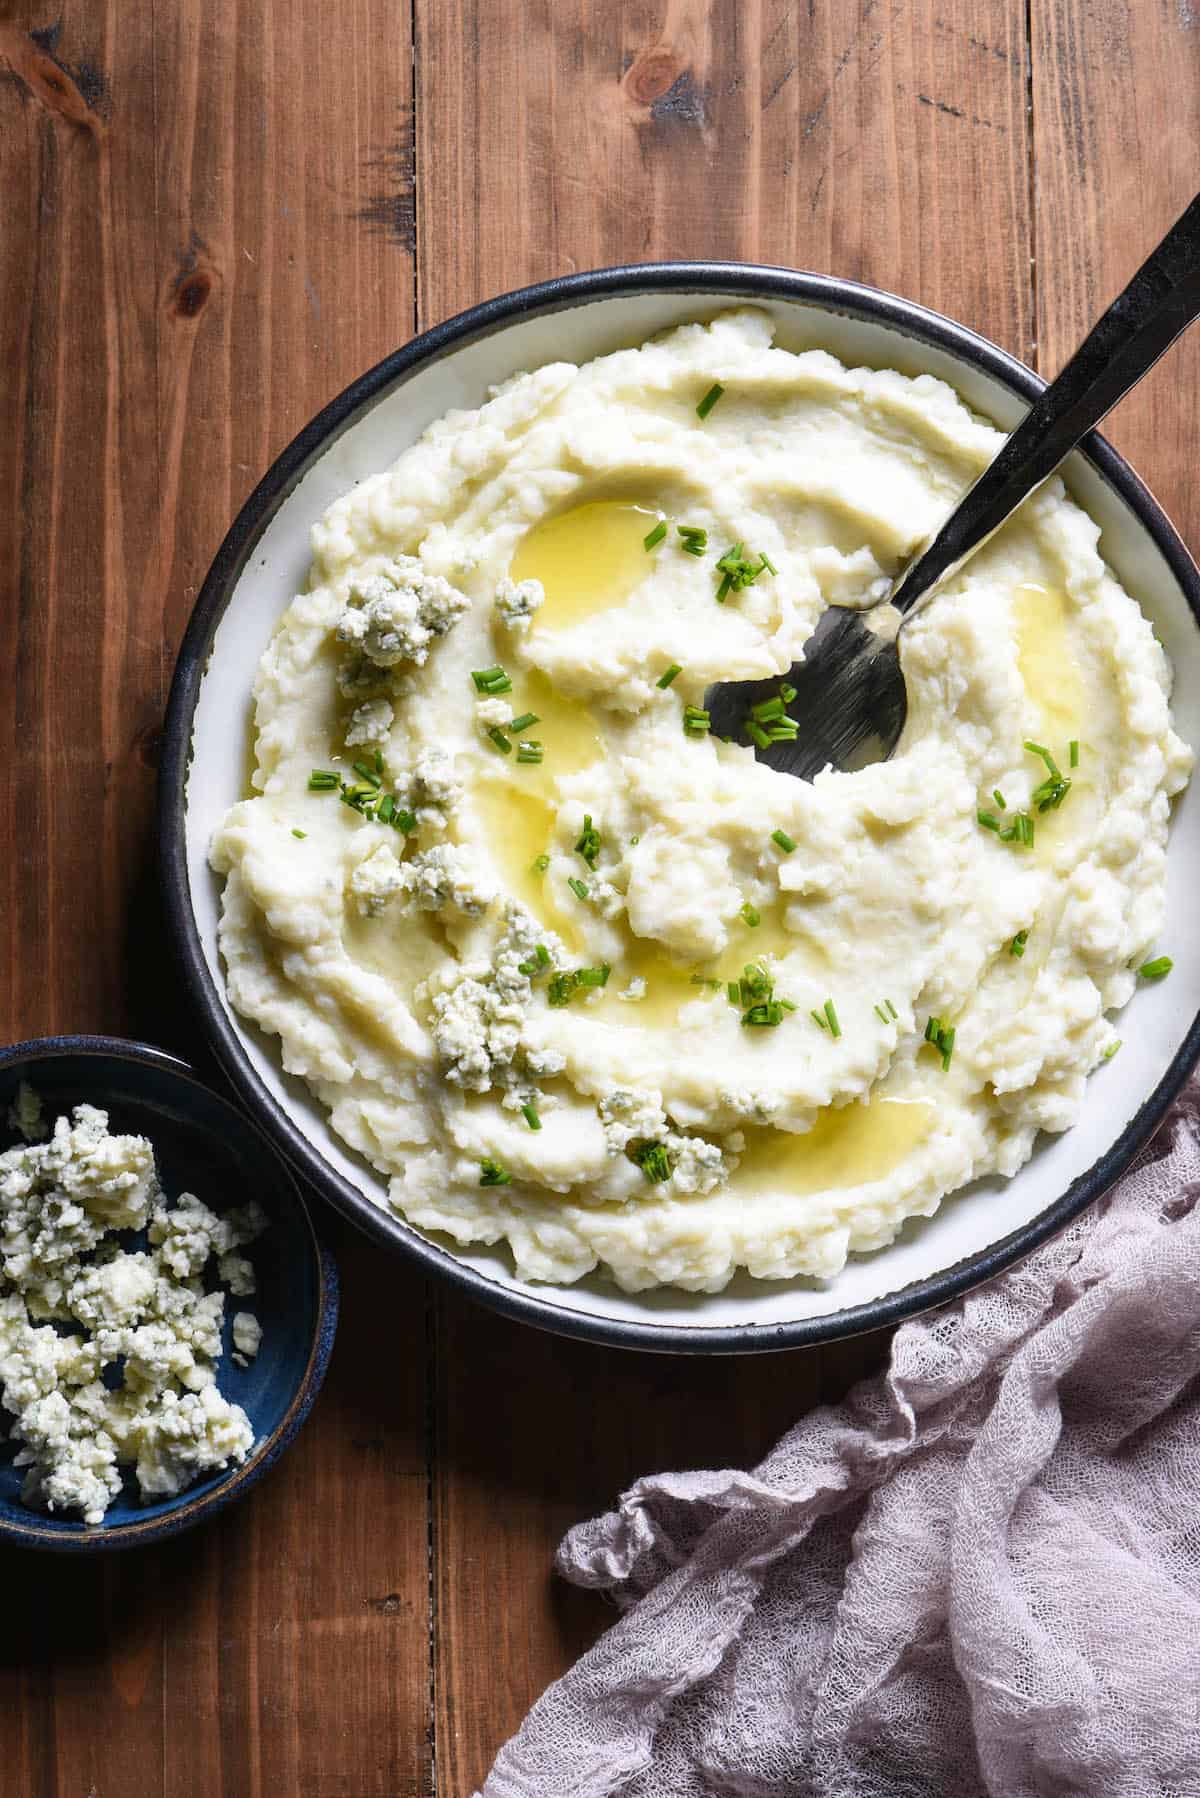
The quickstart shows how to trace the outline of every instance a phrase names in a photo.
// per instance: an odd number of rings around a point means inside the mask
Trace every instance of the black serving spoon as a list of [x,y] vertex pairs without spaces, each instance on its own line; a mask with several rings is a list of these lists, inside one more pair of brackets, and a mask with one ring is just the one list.
[[[898,575],[889,594],[867,611],[833,607],[823,614],[799,661],[784,678],[797,692],[787,711],[800,723],[797,738],[759,750],[760,758],[779,769],[810,780],[828,765],[845,769],[890,756],[905,724],[907,697],[895,633],[870,628],[881,606],[891,603],[902,627],[1048,477],[1079,442],[1148,371],[1200,311],[1200,197],[1196,198],[1110,307],[938,531]],[[739,740],[751,706],[778,693],[780,676],[768,680],[719,682],[705,698],[713,732]]]

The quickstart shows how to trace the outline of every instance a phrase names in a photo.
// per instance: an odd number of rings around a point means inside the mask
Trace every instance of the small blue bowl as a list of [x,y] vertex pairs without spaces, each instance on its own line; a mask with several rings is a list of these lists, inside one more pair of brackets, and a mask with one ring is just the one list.
[[[40,1095],[48,1121],[81,1101],[108,1110],[113,1131],[146,1134],[154,1145],[164,1190],[171,1200],[187,1189],[218,1211],[256,1199],[270,1217],[270,1227],[249,1249],[259,1287],[252,1299],[226,1301],[225,1352],[217,1374],[220,1390],[246,1410],[255,1431],[254,1446],[244,1463],[193,1485],[173,1499],[143,1504],[130,1478],[98,1527],[36,1510],[20,1503],[21,1472],[12,1464],[17,1445],[0,1441],[0,1541],[59,1552],[110,1551],[163,1540],[203,1521],[243,1495],[290,1445],[313,1405],[326,1371],[336,1330],[339,1290],[335,1263],[315,1233],[307,1208],[289,1171],[258,1130],[231,1105],[199,1083],[187,1064],[149,1045],[114,1038],[77,1036],[21,1043],[0,1051],[0,1149],[19,1140],[5,1120],[21,1079]],[[229,1340],[233,1313],[242,1307],[253,1311],[264,1327],[260,1352],[245,1370],[233,1365]]]

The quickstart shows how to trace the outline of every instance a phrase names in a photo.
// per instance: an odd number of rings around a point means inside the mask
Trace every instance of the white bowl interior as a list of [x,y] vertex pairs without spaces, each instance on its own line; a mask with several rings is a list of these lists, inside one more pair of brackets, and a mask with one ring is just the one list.
[[[550,315],[523,318],[422,366],[346,428],[282,503],[247,563],[215,637],[196,708],[186,795],[187,868],[198,931],[216,986],[225,993],[217,942],[220,887],[206,860],[210,839],[223,813],[244,791],[249,734],[249,689],[256,663],[308,568],[310,528],[329,504],[359,480],[387,467],[430,423],[452,408],[476,406],[497,381],[555,359],[583,361],[678,323],[711,316],[737,302],[711,293],[654,293],[600,298]],[[534,1287],[516,1279],[504,1250],[451,1251],[489,1281],[575,1313],[657,1325],[778,1326],[867,1304],[954,1267],[1037,1218],[1101,1158],[1163,1077],[1200,1007],[1200,933],[1193,929],[1192,893],[1200,860],[1200,794],[1193,785],[1176,804],[1168,869],[1167,919],[1160,946],[1176,963],[1169,980],[1140,989],[1121,1018],[1122,1052],[1092,1077],[1080,1121],[1069,1133],[1042,1138],[1031,1162],[1013,1180],[987,1179],[947,1200],[933,1219],[910,1221],[893,1247],[852,1261],[828,1284],[762,1284],[742,1276],[721,1294],[697,1296],[665,1290],[630,1297],[596,1276],[568,1288]],[[1154,623],[1175,665],[1174,719],[1185,740],[1200,746],[1200,633],[1172,570],[1130,507],[1081,456],[1066,465],[1071,490],[1102,526],[1104,555]],[[824,347],[848,362],[935,373],[954,385],[970,405],[1008,429],[1018,421],[1025,404],[996,379],[946,351],[929,347],[890,324],[851,318],[811,304],[773,298],[763,302],[787,347]],[[321,1156],[368,1197],[385,1203],[385,1183],[341,1144],[305,1087],[281,1073],[276,1044],[240,1019],[224,1001],[234,1029],[262,1082]]]

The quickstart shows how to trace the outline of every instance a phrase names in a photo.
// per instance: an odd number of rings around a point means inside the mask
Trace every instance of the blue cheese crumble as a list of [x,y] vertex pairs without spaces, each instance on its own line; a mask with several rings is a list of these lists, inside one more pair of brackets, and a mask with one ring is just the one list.
[[[26,1141],[0,1155],[0,1419],[8,1422],[25,1503],[100,1524],[130,1468],[144,1500],[173,1496],[196,1479],[245,1460],[254,1440],[246,1411],[223,1396],[217,1386],[225,1302],[223,1290],[206,1290],[204,1275],[215,1260],[220,1278],[239,1296],[254,1292],[253,1266],[237,1252],[265,1229],[267,1218],[255,1203],[219,1216],[188,1192],[169,1207],[159,1183],[152,1144],[143,1136],[109,1133],[107,1113],[84,1103],[46,1132],[35,1095],[24,1086],[10,1116]],[[233,1335],[242,1366],[257,1352],[262,1330],[251,1313],[238,1313]],[[142,1234],[146,1247],[124,1247],[122,1234]]]

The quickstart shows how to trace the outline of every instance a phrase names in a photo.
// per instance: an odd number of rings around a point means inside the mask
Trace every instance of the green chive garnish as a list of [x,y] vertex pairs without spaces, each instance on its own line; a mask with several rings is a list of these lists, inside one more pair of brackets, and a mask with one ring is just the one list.
[[502,666],[498,664],[484,670],[471,672],[471,678],[477,691],[488,696],[498,696],[512,690],[512,683]]
[[1106,1062],[1112,1059],[1122,1045],[1122,1039],[1116,1039],[1103,1053],[1102,1060]]
[[579,900],[586,901],[589,896],[589,887],[580,879],[573,876],[568,878],[568,885]]
[[876,1003],[873,1006],[873,1010],[885,1027],[889,1021],[887,1013],[880,1004]]
[[1009,943],[1009,954],[1020,959],[1024,954],[1029,934],[1029,929],[1027,928],[1016,933]]
[[797,843],[781,828],[772,832],[771,840],[782,850],[786,853],[794,852]]
[[702,527],[681,525],[677,527],[683,551],[697,557],[703,557],[707,548],[707,530]]
[[491,1187],[504,1186],[511,1183],[511,1176],[501,1163],[493,1158],[487,1157],[480,1161],[481,1176],[479,1183],[480,1187]]
[[721,383],[715,382],[706,393],[696,407],[697,416],[702,420],[706,419],[713,408],[721,398],[725,390]]
[[895,1021],[898,1019],[898,1013],[889,997],[885,1002],[886,1008],[892,1020]]
[[574,847],[576,851],[594,871],[597,856],[601,845],[600,831],[594,827],[591,814],[585,814],[581,834]]
[[329,770],[313,769],[310,774],[308,784],[309,790],[316,791],[329,791],[336,790],[340,784],[339,778],[336,772]]
[[376,787],[381,786],[381,779],[375,768],[357,760],[353,765],[354,771],[367,783]]
[[665,519],[659,519],[655,526],[645,536],[643,540],[645,551],[651,551],[667,536],[668,527]]
[[709,733],[711,726],[710,712],[690,704],[685,706],[683,716],[683,727],[685,734],[692,736],[702,736]]
[[661,690],[667,690],[682,671],[681,665],[672,662],[655,684]]
[[498,725],[488,728],[487,736],[499,751],[507,755],[512,752],[512,742]]
[[1141,965],[1138,971],[1140,977],[1149,980],[1157,980],[1166,976],[1172,970],[1173,962],[1169,956],[1161,956],[1148,961]]
[[648,1182],[654,1184],[663,1182],[670,1178],[671,1170],[670,1158],[665,1144],[658,1142],[639,1140],[631,1144],[627,1152],[631,1160],[640,1168]]
[[948,1072],[952,1059],[955,1037],[955,1028],[946,1026],[938,1017],[931,1016],[928,1021],[924,1035],[927,1040],[941,1056],[943,1072]]
[[832,1036],[836,1039],[842,1034],[840,1025],[832,997],[825,1001],[824,1011],[829,1027]]
[[521,740],[518,745],[516,761],[521,764],[527,764],[540,765],[544,758],[544,745],[538,740]]
[[580,986],[601,988],[606,985],[611,971],[609,964],[600,964],[599,966],[582,968],[576,971],[577,982]]
[[541,1121],[535,1106],[532,1101],[522,1106],[522,1114],[528,1126],[531,1131],[540,1131],[542,1127]]
[[745,924],[750,928],[757,928],[761,920],[760,914],[756,907],[747,900],[740,909],[740,915]]
[[296,838],[302,840],[306,839],[307,833],[299,828],[292,828],[292,835]]
[[1007,809],[1006,802],[1002,793],[999,789],[994,789],[992,796],[999,810],[1003,811]]
[[382,823],[391,823],[395,810],[395,800],[393,795],[388,794],[381,800],[378,810],[378,818]]
[[523,731],[527,730],[540,721],[539,717],[531,712],[527,712],[510,720],[508,730],[514,735],[518,735]]
[[1001,829],[1000,821],[994,814],[980,809],[977,813],[977,821],[981,826],[998,833]]
[[536,857],[532,865],[532,871],[542,875],[549,868],[550,862],[550,855],[543,853]]
[[1079,762],[1079,742],[1076,738],[1069,741],[1069,767],[1076,768]]

